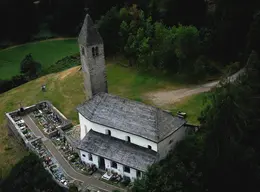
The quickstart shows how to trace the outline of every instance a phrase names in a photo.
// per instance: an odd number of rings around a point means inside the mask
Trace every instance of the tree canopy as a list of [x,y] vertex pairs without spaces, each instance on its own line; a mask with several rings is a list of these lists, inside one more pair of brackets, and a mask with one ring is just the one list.
[[5,192],[9,191],[26,192],[36,192],[40,191],[51,192],[62,192],[65,190],[56,184],[52,177],[43,167],[42,163],[36,155],[32,153],[30,153],[30,154],[26,156],[17,164],[13,167],[8,177],[3,179],[3,180],[0,185],[0,191]]

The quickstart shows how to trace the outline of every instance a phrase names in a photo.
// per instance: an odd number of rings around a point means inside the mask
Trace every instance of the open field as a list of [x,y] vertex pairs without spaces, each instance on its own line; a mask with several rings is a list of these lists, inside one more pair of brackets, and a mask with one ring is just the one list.
[[48,40],[39,42],[35,42],[0,50],[0,79],[9,79],[13,76],[19,74],[20,67],[20,63],[27,54],[31,53],[34,59],[42,64],[42,67],[45,68],[49,66],[59,60],[67,56],[74,54],[78,52],[78,47],[76,39],[67,39],[65,40],[59,39],[55,40]]

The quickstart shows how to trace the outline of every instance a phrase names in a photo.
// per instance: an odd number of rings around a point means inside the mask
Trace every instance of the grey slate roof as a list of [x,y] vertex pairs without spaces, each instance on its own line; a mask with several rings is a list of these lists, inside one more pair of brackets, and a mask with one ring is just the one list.
[[81,105],[77,107],[78,112],[90,121],[99,124],[116,129],[139,136],[150,140],[155,142],[159,142],[185,124],[186,122],[185,120],[178,117],[175,117],[168,113],[157,108],[138,102],[130,100],[106,93],[99,93],[92,98]]
[[79,35],[78,39],[78,43],[86,47],[98,44],[103,44],[103,41],[97,29],[93,23],[93,22],[89,15],[87,14],[84,20],[84,22]]
[[138,170],[145,171],[149,165],[153,164],[157,159],[157,153],[149,149],[141,147],[113,137],[90,130],[87,134],[83,139],[78,147],[81,150],[100,156],[105,158],[133,168]]

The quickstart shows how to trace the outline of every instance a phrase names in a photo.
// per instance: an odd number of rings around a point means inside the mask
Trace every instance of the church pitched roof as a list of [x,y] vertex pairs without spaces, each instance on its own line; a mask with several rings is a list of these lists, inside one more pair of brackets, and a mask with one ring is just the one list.
[[139,146],[113,137],[90,130],[80,143],[78,149],[97,155],[105,158],[133,168],[142,171],[146,171],[148,166],[149,166],[157,161],[157,154],[155,151],[145,148]]
[[116,129],[132,134],[142,137],[155,142],[159,142],[183,126],[186,122],[183,118],[175,117],[168,113],[160,109],[138,102],[130,100],[106,93],[99,93],[92,98],[81,105],[77,107],[78,112],[87,119],[92,122]]
[[87,14],[85,18],[78,38],[78,43],[86,47],[98,44],[102,44],[103,42],[103,41],[100,35],[89,14]]

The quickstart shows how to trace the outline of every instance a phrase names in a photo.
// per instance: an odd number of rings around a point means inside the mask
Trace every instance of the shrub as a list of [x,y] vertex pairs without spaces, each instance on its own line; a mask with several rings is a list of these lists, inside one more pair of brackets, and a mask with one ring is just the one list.
[[49,68],[45,69],[42,73],[42,75],[45,74],[54,73],[62,71],[75,66],[80,65],[80,57],[78,53],[77,54],[70,56],[68,56],[58,61],[54,64],[52,64]]

